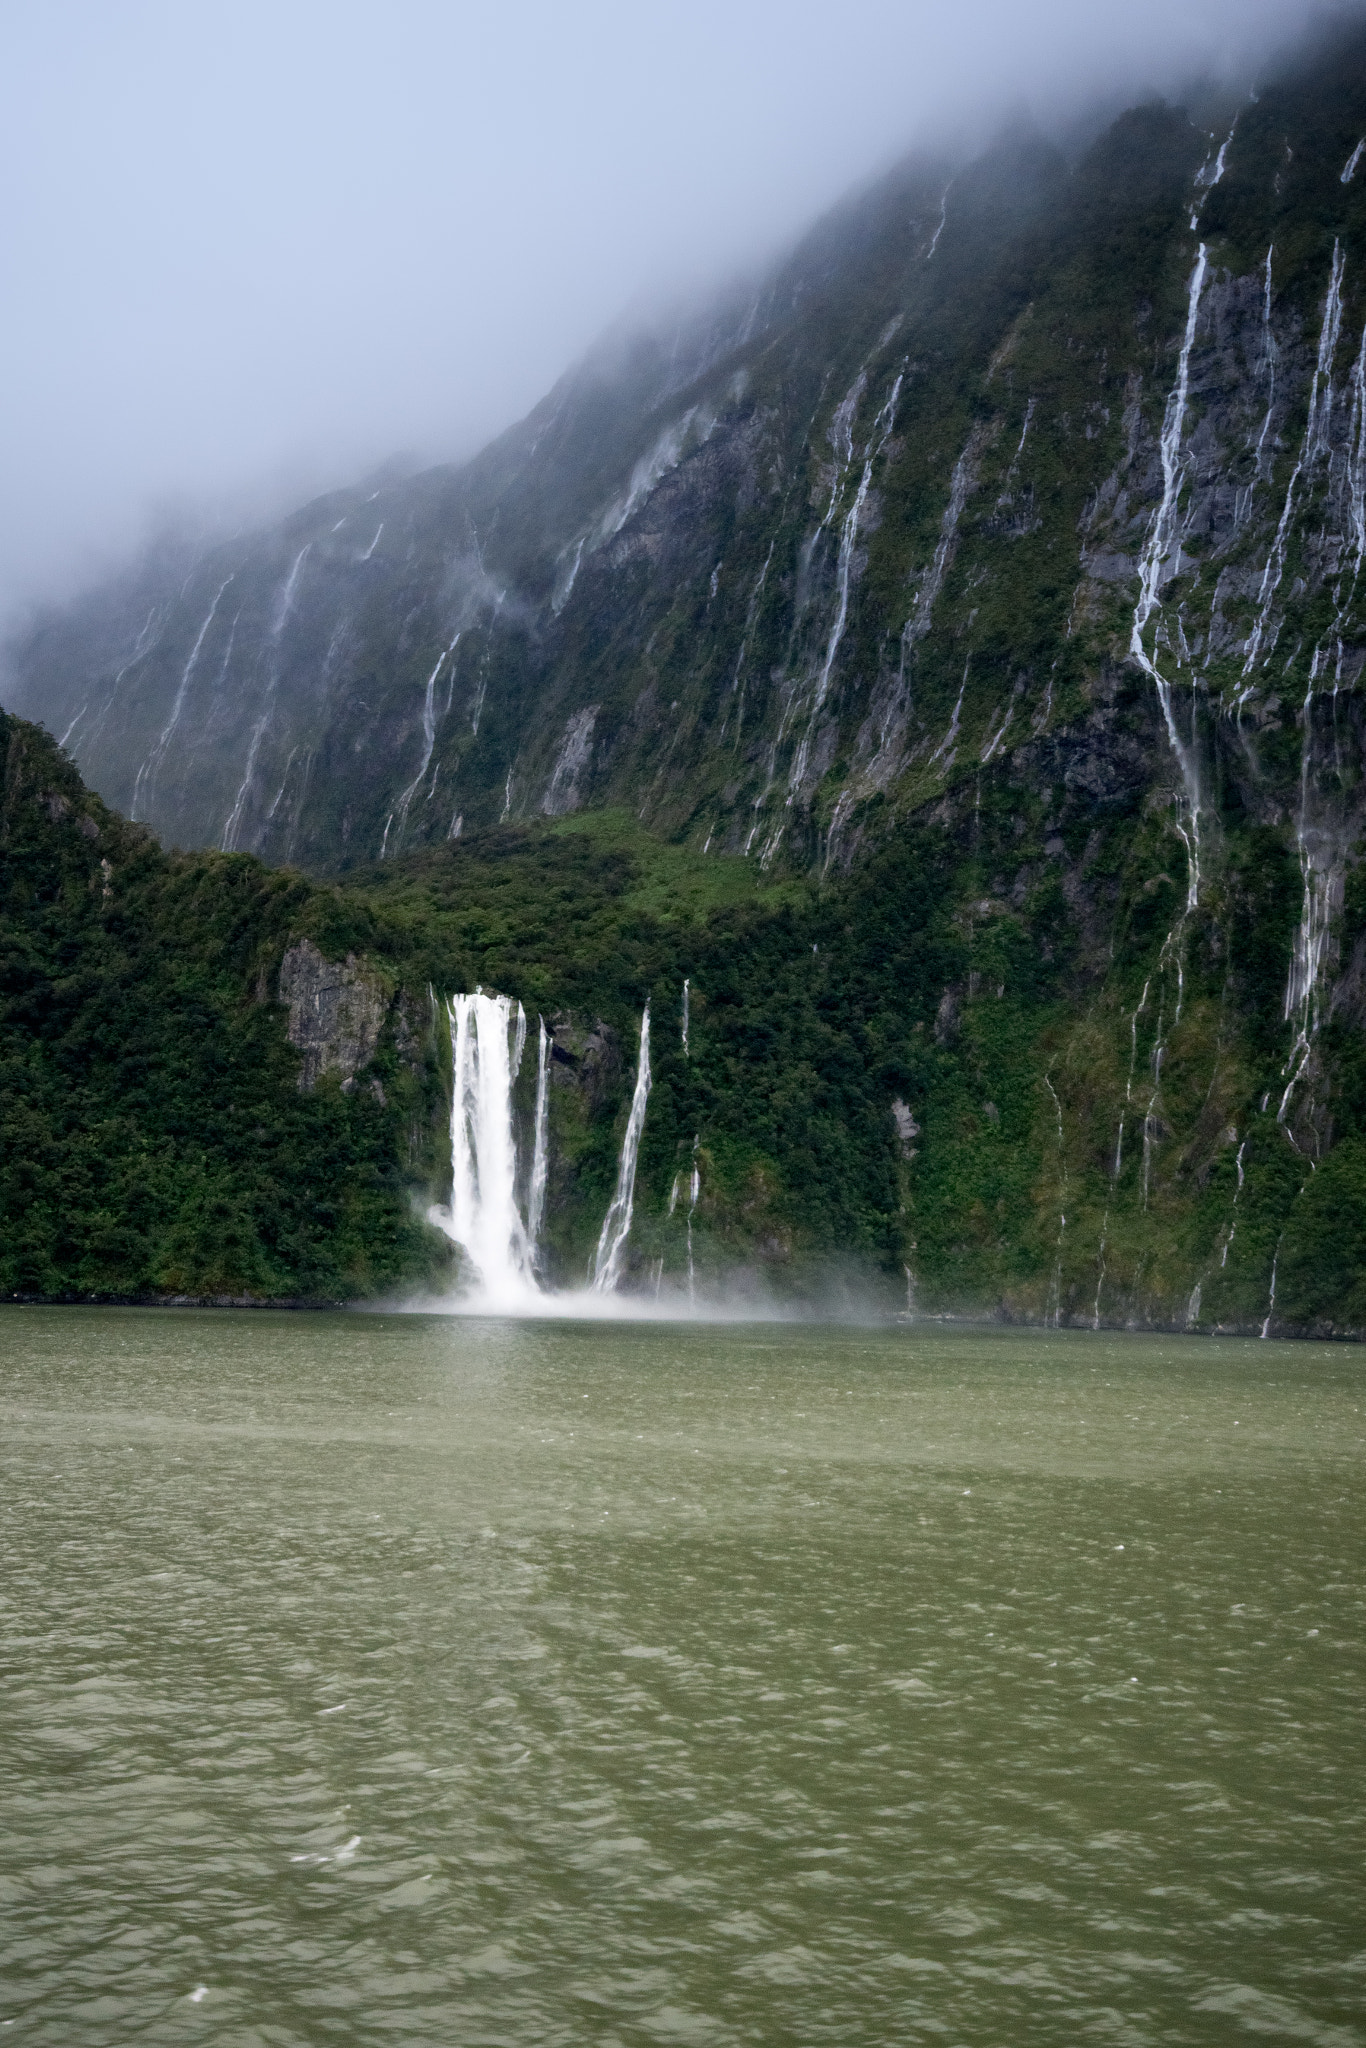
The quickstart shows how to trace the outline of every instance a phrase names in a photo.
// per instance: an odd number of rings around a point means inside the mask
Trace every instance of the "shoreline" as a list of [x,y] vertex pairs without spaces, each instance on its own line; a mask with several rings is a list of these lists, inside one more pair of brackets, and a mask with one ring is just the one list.
[[[409,1314],[450,1315],[443,1305],[397,1304],[377,1298],[330,1299],[184,1295],[11,1295],[0,1297],[0,1308],[44,1308],[235,1309],[300,1313]],[[1255,1324],[1189,1328],[1173,1323],[1125,1321],[1048,1322],[1005,1312],[908,1312],[903,1309],[870,1318],[876,1326],[937,1326],[1093,1335],[1140,1335],[1264,1341],[1262,1328]],[[1276,1326],[1265,1333],[1265,1341],[1355,1344],[1366,1342],[1366,1331]],[[761,1314],[719,1317],[725,1322],[800,1322],[843,1327],[869,1319],[814,1314]],[[617,1297],[623,1312],[603,1320],[630,1322],[629,1297]],[[717,1317],[680,1315],[666,1320],[704,1324],[716,1321]],[[472,1319],[503,1319],[496,1310],[470,1311]],[[640,1320],[656,1321],[660,1318],[642,1313]],[[525,1319],[559,1321],[554,1316]]]

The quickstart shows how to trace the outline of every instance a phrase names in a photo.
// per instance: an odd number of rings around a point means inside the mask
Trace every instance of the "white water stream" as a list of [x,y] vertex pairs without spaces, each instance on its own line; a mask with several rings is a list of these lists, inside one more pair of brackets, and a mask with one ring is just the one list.
[[448,1007],[452,1039],[452,1077],[451,1138],[452,1188],[449,1209],[434,1209],[431,1216],[464,1251],[472,1268],[478,1294],[491,1307],[511,1306],[534,1285],[532,1241],[516,1200],[517,1161],[511,1101],[521,1043],[514,1049],[512,1034],[524,1042],[525,1016],[519,1003],[515,1012],[509,998],[478,993],[451,997]]
[[189,684],[206,637],[213,623],[221,598],[233,579],[231,573],[219,587],[195,639],[182,672],[169,717],[137,775],[129,816],[137,820],[139,804],[145,792],[150,797],[153,782],[181,718]]
[[223,851],[236,851],[238,833],[254,777],[260,745],[273,713],[275,693],[280,679],[280,648],[284,631],[292,611],[300,573],[312,546],[312,541],[305,543],[295,558],[278,599],[271,627],[272,665],[263,708],[253,728],[241,783],[225,825],[220,845]]
[[[401,832],[416,793],[424,779],[434,750],[437,725],[435,706],[435,687],[442,668],[454,654],[462,634],[457,631],[450,645],[441,652],[426,682],[422,718],[423,748],[417,773],[401,795],[395,813],[391,814],[391,822],[396,816]],[[384,845],[381,850],[382,859],[387,847],[388,829],[386,825]]]
[[594,1259],[592,1289],[597,1295],[614,1293],[620,1281],[623,1254],[632,1219],[637,1158],[651,1082],[649,1051],[649,1005],[647,1001],[642,1016],[636,1083],[620,1158],[615,1194],[604,1221]]
[[[462,1249],[468,1266],[462,1305],[479,1312],[520,1315],[581,1313],[589,1300],[596,1299],[598,1314],[620,1284],[633,1213],[637,1159],[650,1087],[648,1003],[642,1018],[638,1069],[613,1199],[603,1223],[588,1291],[562,1295],[543,1288],[540,1278],[549,1168],[549,1081],[553,1039],[542,1018],[538,1020],[536,1092],[529,1171],[522,1177],[519,1160],[513,1093],[527,1039],[527,1018],[520,1002],[481,991],[451,997],[446,1005],[452,1047],[452,1101],[450,1123],[452,1182],[450,1203],[432,1206],[428,1218]],[[525,1178],[525,1210],[518,1195]]]
[[1143,636],[1155,613],[1160,613],[1162,584],[1180,569],[1179,501],[1184,474],[1181,449],[1189,386],[1189,367],[1207,264],[1206,244],[1200,243],[1189,284],[1186,324],[1178,360],[1176,381],[1166,403],[1160,442],[1163,493],[1140,562],[1140,591],[1131,626],[1130,653],[1155,686],[1171,748],[1181,774],[1184,801],[1178,805],[1177,830],[1186,847],[1188,862],[1186,915],[1197,906],[1200,881],[1200,791],[1196,755],[1179,732],[1174,715],[1171,684],[1158,668],[1156,638],[1150,655]]

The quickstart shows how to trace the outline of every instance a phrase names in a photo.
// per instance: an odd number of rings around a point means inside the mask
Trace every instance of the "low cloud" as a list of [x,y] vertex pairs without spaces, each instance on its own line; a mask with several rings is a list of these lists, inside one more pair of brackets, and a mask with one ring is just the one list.
[[646,10],[628,0],[476,10],[414,0],[387,11],[331,0],[203,6],[57,0],[49,7],[11,10],[0,34],[8,403],[0,453],[0,613],[92,577],[158,521],[246,521],[361,473],[403,448],[412,462],[462,457],[527,408],[625,304],[692,289],[765,259],[843,191],[918,143],[968,150],[1005,114],[1024,108],[1054,131],[1153,91],[1176,93],[1195,78],[1244,87],[1292,34],[1346,14],[1267,0],[1152,0],[1142,9],[1106,10],[1084,0],[851,0],[835,11],[819,0],[666,0]]

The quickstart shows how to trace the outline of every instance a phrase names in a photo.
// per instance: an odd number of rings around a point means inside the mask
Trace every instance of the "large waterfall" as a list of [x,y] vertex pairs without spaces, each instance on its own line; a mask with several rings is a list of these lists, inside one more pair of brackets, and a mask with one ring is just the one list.
[[[522,1004],[480,991],[448,999],[452,1053],[451,1155],[452,1183],[450,1205],[433,1207],[429,1217],[464,1251],[473,1275],[472,1300],[479,1306],[511,1313],[549,1305],[539,1279],[549,1166],[548,1124],[551,1035],[538,1019],[536,1092],[529,1169],[523,1178],[519,1172],[513,1093],[529,1033]],[[603,1225],[593,1266],[592,1292],[612,1294],[618,1286],[633,1212],[636,1164],[650,1086],[648,1003],[642,1018],[638,1069],[614,1196]],[[525,1210],[519,1200],[519,1179],[525,1185]]]
[[507,998],[478,993],[451,997],[448,1005],[453,1057],[451,1121],[452,1192],[449,1209],[432,1211],[433,1219],[463,1248],[473,1269],[479,1293],[492,1305],[512,1306],[534,1288],[535,1245],[517,1202],[517,1161],[511,1096],[527,1034],[525,1013]]

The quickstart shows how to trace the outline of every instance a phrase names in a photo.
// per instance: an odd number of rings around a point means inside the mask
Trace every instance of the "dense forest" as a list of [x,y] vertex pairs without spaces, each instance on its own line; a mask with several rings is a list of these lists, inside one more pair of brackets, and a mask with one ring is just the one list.
[[[355,1298],[450,1285],[451,1247],[421,1219],[444,1185],[449,1070],[432,995],[492,986],[608,1049],[589,1082],[556,1092],[551,1240],[556,1278],[580,1278],[610,1196],[642,1004],[657,1020],[631,1270],[681,1270],[682,1218],[667,1199],[681,1169],[700,1171],[693,1247],[703,1282],[791,1300],[904,1304],[909,1283],[917,1308],[1087,1322],[1356,1331],[1366,1325],[1366,1057],[1356,1032],[1334,1039],[1333,1147],[1313,1171],[1275,1115],[1286,1046],[1278,1014],[1297,891],[1283,851],[1229,818],[1238,958],[1193,955],[1180,1054],[1195,1138],[1179,1148],[1144,1131],[1141,1104],[1116,1171],[1116,1117],[1157,1020],[1132,1013],[1164,943],[1168,905],[1152,890],[1132,793],[1099,824],[1091,800],[1044,802],[1017,761],[984,773],[961,808],[907,832],[848,877],[768,880],[750,863],[661,844],[619,812],[501,828],[334,883],[217,852],[169,853],[104,807],[41,730],[4,716],[0,877],[0,1286],[20,1298]],[[332,960],[354,955],[383,1001],[383,1027],[358,1074],[325,1073],[306,1090],[277,985],[282,957],[302,937]],[[1352,889],[1343,943],[1366,942],[1366,890]],[[1141,726],[1150,709],[1137,681],[1115,712]],[[683,978],[690,993],[687,1052],[680,1032]]]

